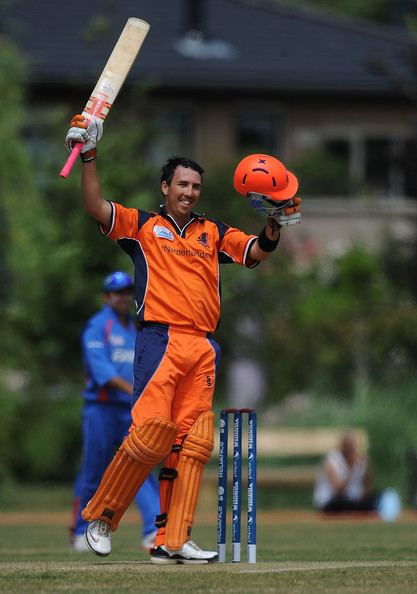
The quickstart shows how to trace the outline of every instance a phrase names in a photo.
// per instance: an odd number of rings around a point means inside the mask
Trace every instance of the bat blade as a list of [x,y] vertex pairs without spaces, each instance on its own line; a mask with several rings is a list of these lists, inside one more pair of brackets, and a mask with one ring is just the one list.
[[[87,119],[98,118],[104,120],[107,116],[132,66],[149,31],[150,25],[145,21],[131,16],[127,21],[125,26],[114,48],[82,113]],[[61,171],[60,176],[66,178],[69,174],[75,161],[81,150],[83,143],[76,143],[67,161]]]

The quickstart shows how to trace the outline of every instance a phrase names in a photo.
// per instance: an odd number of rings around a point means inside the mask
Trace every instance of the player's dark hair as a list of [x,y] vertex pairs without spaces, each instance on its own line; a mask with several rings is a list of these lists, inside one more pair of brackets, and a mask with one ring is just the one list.
[[169,186],[171,182],[175,171],[178,166],[189,168],[197,172],[202,177],[204,171],[203,167],[196,162],[190,159],[185,157],[174,156],[169,158],[161,170],[161,184],[164,180]]

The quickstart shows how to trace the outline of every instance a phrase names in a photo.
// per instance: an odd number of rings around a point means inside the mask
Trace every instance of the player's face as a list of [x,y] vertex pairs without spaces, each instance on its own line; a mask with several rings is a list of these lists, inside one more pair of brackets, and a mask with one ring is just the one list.
[[128,315],[131,311],[133,300],[133,293],[131,289],[124,289],[120,291],[109,292],[105,298],[108,305],[119,315],[124,316]]
[[199,173],[189,168],[178,166],[175,170],[173,177],[169,186],[164,180],[161,185],[162,192],[166,199],[166,207],[167,211],[175,220],[180,225],[185,224],[190,219],[192,211],[200,196],[201,188],[201,177]]

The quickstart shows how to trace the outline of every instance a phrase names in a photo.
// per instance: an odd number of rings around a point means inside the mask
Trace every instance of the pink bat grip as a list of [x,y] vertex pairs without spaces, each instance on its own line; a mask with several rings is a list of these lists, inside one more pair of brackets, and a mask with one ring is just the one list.
[[83,143],[76,143],[74,147],[65,164],[60,172],[60,176],[66,178],[67,178],[77,158],[80,154],[81,150],[83,146]]

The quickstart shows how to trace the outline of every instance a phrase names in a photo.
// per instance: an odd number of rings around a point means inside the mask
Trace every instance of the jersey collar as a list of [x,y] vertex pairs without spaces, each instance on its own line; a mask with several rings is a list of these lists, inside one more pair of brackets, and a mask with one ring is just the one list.
[[185,237],[185,231],[188,226],[195,221],[199,221],[199,222],[204,220],[204,214],[201,214],[192,212],[190,220],[186,224],[182,229],[176,222],[174,218],[167,212],[165,205],[160,205],[160,210],[159,214],[166,219],[170,221],[176,231],[181,237]]

